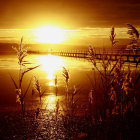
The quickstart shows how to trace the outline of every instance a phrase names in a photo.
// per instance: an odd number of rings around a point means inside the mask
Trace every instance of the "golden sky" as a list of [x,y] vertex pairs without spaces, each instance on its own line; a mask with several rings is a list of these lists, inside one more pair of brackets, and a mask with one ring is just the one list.
[[[95,43],[95,41],[100,44],[104,45],[106,41],[99,40],[105,38],[109,40],[109,36],[112,25],[116,26],[115,27],[116,38],[120,38],[124,39],[129,37],[127,34],[127,28],[126,24],[129,23],[133,25],[139,29],[140,25],[140,0],[0,0],[0,42],[18,42],[23,35],[25,43],[31,43],[35,42],[40,43],[52,43],[75,44],[73,45],[80,44],[84,44]],[[50,37],[51,32],[49,33],[42,31],[37,33],[36,30],[42,27],[48,27],[46,26],[58,27],[59,31],[60,29],[64,30],[65,35],[58,40],[58,36],[54,37],[55,33]],[[63,32],[59,32],[58,34],[63,34]],[[97,42],[97,38],[99,38],[98,42]],[[50,39],[47,41],[48,37]]]
[[[95,42],[101,45],[105,45],[103,44],[108,41],[109,43],[109,39],[111,28],[78,28],[80,29],[70,30],[64,30],[64,38],[62,38],[62,43],[60,38],[60,43],[65,44],[82,45],[86,45],[90,43],[93,44],[95,44]],[[23,36],[24,38],[24,43],[28,44],[37,43],[54,43],[59,44],[59,39],[58,42],[54,39],[56,33],[55,33],[51,35],[51,33],[46,33],[49,31],[45,31],[43,27],[43,33],[42,30],[34,29],[0,29],[0,42],[7,42],[11,43],[12,42],[19,43],[21,37]],[[125,28],[115,28],[116,38],[117,39],[128,39],[129,37],[129,35],[127,33],[128,30],[126,26]],[[51,36],[52,37],[54,42],[52,42]],[[49,41],[46,40],[49,39]],[[41,34],[40,32],[41,30]],[[60,36],[59,34],[58,36]],[[98,39],[98,43],[97,41]],[[138,29],[139,31],[139,28]]]
[[43,26],[47,24],[63,26],[61,27],[65,28],[71,28],[94,27],[109,27],[113,25],[119,27],[124,27],[126,23],[130,23],[136,26],[139,26],[140,20],[140,0],[0,0],[0,28],[16,28],[21,29],[25,28],[28,29],[37,28],[41,26]]

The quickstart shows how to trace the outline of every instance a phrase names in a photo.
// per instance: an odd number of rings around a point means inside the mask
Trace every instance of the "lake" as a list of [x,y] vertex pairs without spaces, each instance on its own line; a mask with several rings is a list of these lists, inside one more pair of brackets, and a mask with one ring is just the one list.
[[[98,96],[103,96],[100,92],[102,90],[99,83],[101,83],[98,72],[93,67],[92,63],[85,59],[79,58],[73,58],[49,55],[47,55],[29,54],[26,59],[28,61],[31,63],[29,67],[40,65],[38,68],[31,71],[26,74],[23,80],[23,83],[24,91],[26,90],[31,79],[31,85],[29,91],[26,96],[25,100],[26,106],[31,107],[33,106],[38,107],[39,105],[39,97],[37,92],[33,96],[32,93],[32,89],[34,89],[34,76],[38,79],[42,90],[43,92],[45,89],[45,93],[43,97],[42,96],[43,108],[47,107],[49,109],[54,109],[56,105],[56,98],[63,101],[66,93],[66,86],[65,79],[63,75],[63,67],[64,67],[68,70],[69,74],[69,91],[71,94],[74,90],[74,85],[79,91],[76,98],[80,98],[80,102],[87,104],[87,102],[89,98],[89,93],[93,86],[97,88],[99,90]],[[0,105],[1,109],[7,108],[10,109],[16,108],[20,108],[19,103],[16,103],[16,95],[15,88],[10,76],[10,74],[17,83],[18,83],[19,68],[17,56],[15,55],[1,55],[0,58]],[[55,80],[57,76],[58,93],[56,97],[56,93]],[[131,70],[135,70],[135,64],[131,64]],[[128,69],[128,64],[126,63],[124,68]],[[101,99],[98,104],[102,103],[102,99]],[[101,71],[101,67],[99,67],[100,69]],[[100,65],[100,63],[97,64]]]
[[[139,116],[140,98],[139,94],[140,88],[140,83],[137,84],[135,95],[136,99],[135,111],[136,117],[131,117],[129,110],[131,106],[128,109],[128,113],[124,114],[123,122],[124,128],[120,129],[120,123],[121,115],[114,114],[114,106],[109,100],[108,103],[109,109],[112,108],[111,113],[112,111],[111,117],[109,117],[108,109],[105,110],[106,112],[107,120],[106,127],[100,127],[106,125],[102,125],[104,115],[104,104],[105,106],[104,97],[105,93],[102,84],[103,84],[100,75],[98,71],[94,68],[92,63],[85,59],[78,58],[64,57],[49,55],[38,55],[29,54],[26,60],[30,62],[29,67],[40,65],[39,67],[31,71],[26,74],[23,80],[23,90],[26,90],[31,79],[31,85],[28,93],[25,98],[25,105],[26,109],[25,116],[22,120],[20,109],[21,109],[21,105],[16,102],[16,94],[14,85],[10,76],[18,83],[19,69],[18,61],[16,55],[1,55],[0,58],[0,115],[1,136],[10,139],[14,138],[17,139],[21,139],[25,134],[26,138],[28,136],[35,138],[37,134],[41,139],[46,139],[54,137],[57,139],[59,134],[60,139],[64,139],[64,137],[69,137],[66,139],[69,139],[71,132],[78,133],[84,131],[87,133],[92,131],[92,134],[96,133],[95,126],[98,126],[97,132],[99,133],[97,137],[102,137],[102,132],[109,129],[113,137],[117,133],[118,137],[123,133],[120,131],[127,129],[126,133],[128,136],[128,129],[130,134],[137,133],[138,125],[134,130],[130,127],[133,127],[132,123],[136,120],[135,124],[139,124]],[[65,79],[63,75],[63,69],[64,67],[68,70],[70,79],[69,77],[68,87],[70,95],[74,92],[75,88],[73,87],[75,86],[79,92],[74,96],[75,101],[79,99],[76,103],[76,107],[72,106],[67,106],[65,98],[66,96],[66,86]],[[43,92],[45,89],[45,93],[42,98],[42,104],[40,104],[39,99],[38,93],[36,91],[33,95],[32,89],[34,89],[34,75],[39,80],[40,86]],[[126,72],[128,69],[128,63],[124,63],[123,72]],[[97,59],[97,66],[102,73],[101,65],[104,63],[100,63]],[[58,93],[56,97],[56,91],[55,80],[57,76]],[[135,64],[130,64],[131,70],[135,72]],[[96,90],[92,95],[93,101],[91,98],[91,94],[89,94],[92,88]],[[37,114],[38,108],[42,108],[38,116]],[[135,94],[134,93],[132,88],[129,95]],[[132,96],[128,96],[125,94],[128,98],[126,99],[133,99]],[[118,107],[118,111],[115,105],[116,113],[120,113]],[[115,87],[118,92],[117,83],[114,87]],[[57,104],[59,100],[59,108]],[[123,92],[117,93],[119,95]],[[115,126],[119,126],[118,128]],[[139,66],[138,69],[139,72]]]
[[[89,61],[85,59],[75,58],[70,58],[57,56],[49,55],[35,55],[29,54],[31,55],[28,55],[26,60],[30,62],[31,62],[30,67],[33,66],[40,65],[38,68],[31,71],[25,75],[25,77],[23,81],[23,85],[26,90],[31,78],[35,79],[32,77],[36,76],[40,83],[42,90],[46,90],[45,94],[43,98],[44,104],[51,104],[53,105],[49,107],[52,108],[55,101],[56,96],[55,95],[55,79],[57,75],[58,93],[58,98],[64,97],[66,88],[65,79],[63,75],[62,76],[63,67],[65,67],[69,72],[70,79],[69,82],[69,89],[72,90],[75,85],[79,91],[80,89],[80,96],[83,100],[83,101],[88,99],[88,94],[91,89],[92,86],[90,81],[88,77],[90,76],[92,78],[93,74],[92,67],[93,69],[92,63],[88,62]],[[16,55],[1,55],[0,58],[0,105],[2,108],[5,107],[11,108],[16,106],[18,109],[18,103],[16,103],[16,95],[14,85],[11,80],[10,75],[14,78],[16,82],[18,82],[19,68],[18,61]],[[31,89],[33,88],[33,84],[32,84],[29,91],[26,98],[27,102],[27,103],[31,103],[32,98],[32,94]],[[33,102],[37,102],[38,99],[37,92],[34,96]],[[33,83],[34,80],[32,80],[32,83]]]

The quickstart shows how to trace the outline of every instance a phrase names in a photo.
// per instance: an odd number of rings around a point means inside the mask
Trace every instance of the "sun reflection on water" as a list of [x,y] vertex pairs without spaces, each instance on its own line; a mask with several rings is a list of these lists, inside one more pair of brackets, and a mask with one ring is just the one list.
[[51,110],[55,110],[56,109],[56,105],[59,98],[60,100],[60,97],[55,95],[49,95],[45,97],[45,105],[46,109]]
[[55,56],[53,56],[49,54],[50,55],[45,56],[41,56],[37,59],[39,59],[39,63],[41,64],[41,69],[47,73],[46,78],[46,79],[51,80],[52,80],[56,77],[55,76],[59,70],[61,70],[64,65],[64,63],[61,57]]
[[55,86],[55,83],[52,81],[50,81],[49,84],[49,86]]
[[56,96],[55,93],[56,95],[55,90],[56,92],[55,87],[55,79],[58,73],[62,71],[62,67],[66,66],[65,65],[64,60],[63,62],[63,58],[56,56],[51,55],[48,55],[44,56],[39,56],[38,59],[39,61],[38,62],[41,66],[40,65],[40,69],[46,73],[45,79],[47,80],[47,86],[49,87],[46,87],[52,91],[49,91],[49,94],[51,94],[44,97],[45,101],[44,103],[44,107],[49,110],[55,110],[56,108],[56,104],[58,100],[59,98],[60,100],[60,96]]

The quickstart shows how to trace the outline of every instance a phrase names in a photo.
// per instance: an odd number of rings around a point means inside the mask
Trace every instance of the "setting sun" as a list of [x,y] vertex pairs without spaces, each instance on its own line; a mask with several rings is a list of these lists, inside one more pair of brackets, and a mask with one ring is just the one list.
[[58,44],[64,41],[65,39],[65,31],[62,29],[56,27],[50,26],[45,26],[47,27],[43,27],[39,29],[38,28],[36,33],[37,39],[35,40],[41,43],[57,44]]

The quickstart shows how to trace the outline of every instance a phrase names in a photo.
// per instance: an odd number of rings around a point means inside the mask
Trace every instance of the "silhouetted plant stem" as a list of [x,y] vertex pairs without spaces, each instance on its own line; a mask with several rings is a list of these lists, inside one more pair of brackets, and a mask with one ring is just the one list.
[[57,75],[55,78],[55,89],[56,97],[58,93],[58,89],[57,80]]
[[43,90],[42,89],[39,81],[34,75],[34,88],[37,93],[38,93],[39,97],[39,99],[41,107],[42,109],[42,96],[45,94],[46,90],[47,89]]
[[16,102],[19,102],[21,104],[21,108],[22,114],[24,117],[25,108],[24,103],[25,105],[25,98],[28,91],[30,87],[31,81],[31,79],[25,91],[23,91],[23,87],[22,85],[23,79],[26,73],[38,67],[39,66],[31,67],[25,67],[29,64],[32,64],[30,63],[29,62],[24,60],[24,59],[27,55],[27,48],[23,48],[23,44],[22,46],[23,41],[23,37],[22,36],[20,44],[18,49],[16,48],[12,48],[16,51],[18,59],[19,68],[18,83],[17,85],[16,81],[12,78],[11,74],[10,76],[12,80],[12,81],[14,84],[16,90],[16,94],[17,98],[16,97]]
[[68,84],[69,80],[69,74],[68,70],[64,67],[63,68],[63,76],[65,77],[66,89],[66,102],[67,106],[69,102],[69,88]]

